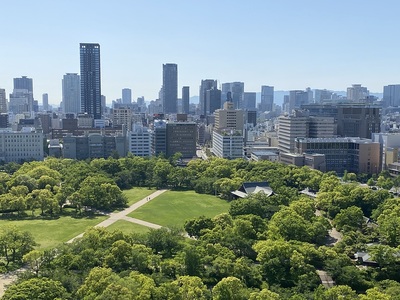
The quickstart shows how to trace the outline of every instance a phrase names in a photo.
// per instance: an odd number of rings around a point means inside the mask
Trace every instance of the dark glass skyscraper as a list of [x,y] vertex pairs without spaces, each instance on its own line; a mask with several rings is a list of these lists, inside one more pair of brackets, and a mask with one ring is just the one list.
[[81,101],[81,112],[87,113],[91,115],[96,119],[101,119],[101,87],[100,64],[100,45],[95,43],[80,43],[80,57]]
[[163,87],[162,91],[163,111],[165,114],[172,113],[177,113],[177,92],[178,88],[177,77],[177,64],[168,63],[163,65]]

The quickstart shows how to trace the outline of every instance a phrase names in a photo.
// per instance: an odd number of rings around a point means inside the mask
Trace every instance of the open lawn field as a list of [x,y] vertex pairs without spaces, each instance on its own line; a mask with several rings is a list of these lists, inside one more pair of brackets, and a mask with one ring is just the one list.
[[154,189],[150,189],[143,187],[136,187],[128,190],[124,190],[123,193],[128,199],[128,206],[129,206],[141,200],[151,194],[156,190]]
[[123,220],[119,220],[107,227],[107,230],[113,231],[114,230],[121,230],[123,233],[128,234],[133,232],[138,233],[146,233],[151,229],[148,227],[144,226],[130,222]]
[[144,205],[128,215],[128,216],[167,227],[183,227],[186,220],[203,215],[207,217],[213,217],[221,213],[228,212],[229,208],[229,203],[226,201],[210,195],[198,194],[193,191],[167,191]]
[[8,220],[0,220],[0,227],[7,226],[15,226],[24,231],[29,231],[33,236],[35,241],[39,244],[38,249],[47,249],[55,246],[61,243],[65,242],[83,232],[88,228],[94,226],[109,217],[106,216],[97,216],[89,218],[75,218],[68,216],[62,216],[57,219]]

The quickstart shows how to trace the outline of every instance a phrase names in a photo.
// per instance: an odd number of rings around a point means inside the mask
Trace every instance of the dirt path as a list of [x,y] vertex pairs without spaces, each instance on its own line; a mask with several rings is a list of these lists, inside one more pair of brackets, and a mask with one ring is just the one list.
[[[158,190],[127,208],[119,212],[109,214],[109,218],[105,220],[94,226],[95,227],[107,227],[119,220],[123,220],[127,221],[152,228],[157,229],[161,228],[162,226],[133,218],[126,216],[153,199],[168,190],[165,189],[161,190]],[[71,243],[76,239],[81,237],[85,234],[82,233],[66,242]]]

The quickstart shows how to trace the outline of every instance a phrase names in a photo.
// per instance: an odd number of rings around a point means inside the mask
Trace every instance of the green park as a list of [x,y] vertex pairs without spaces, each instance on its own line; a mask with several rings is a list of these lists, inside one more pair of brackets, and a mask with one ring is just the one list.
[[276,299],[322,300],[327,299],[395,299],[400,293],[400,234],[400,201],[394,193],[400,186],[400,180],[385,172],[371,176],[349,173],[341,177],[332,172],[325,173],[305,167],[300,168],[267,161],[253,162],[241,159],[231,160],[216,158],[190,161],[185,167],[177,165],[175,160],[162,157],[144,158],[130,156],[122,158],[94,159],[90,161],[49,158],[42,162],[3,165],[0,171],[0,273],[19,270],[19,280],[5,291],[2,300],[16,299],[13,295],[24,295],[20,299],[42,299],[43,292],[49,295],[46,299]]

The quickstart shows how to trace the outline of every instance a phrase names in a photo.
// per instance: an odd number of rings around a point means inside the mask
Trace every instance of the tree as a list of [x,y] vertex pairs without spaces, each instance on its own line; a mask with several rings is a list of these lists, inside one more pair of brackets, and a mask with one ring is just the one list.
[[359,299],[362,300],[391,300],[392,298],[391,296],[384,293],[380,291],[376,288],[372,288],[367,290],[365,295],[360,295]]
[[356,292],[352,290],[349,286],[343,285],[339,285],[326,289],[321,286],[321,288],[316,291],[315,298],[317,300],[340,300],[344,299],[349,300],[354,300],[358,299]]
[[37,278],[39,276],[39,272],[44,261],[44,252],[42,251],[36,250],[32,250],[23,256],[23,261],[27,263],[32,272],[34,272]]
[[248,299],[249,295],[248,291],[245,286],[238,278],[234,277],[226,277],[216,284],[212,290],[213,299],[218,300],[244,300]]
[[203,229],[212,229],[214,226],[214,224],[211,219],[212,218],[208,218],[203,215],[197,218],[191,219],[186,221],[184,227],[185,231],[190,235],[188,236],[199,238]]
[[267,289],[263,289],[259,292],[254,292],[250,294],[250,296],[249,300],[277,300],[281,299],[279,294],[273,292]]
[[43,277],[41,278],[32,278],[22,282],[18,284],[13,285],[7,288],[2,298],[4,300],[25,300],[38,299],[45,300],[64,299],[68,299],[68,294],[66,290],[60,282],[47,278]]
[[32,248],[37,245],[34,240],[32,236],[29,232],[25,231],[21,231],[15,227],[11,226],[5,226],[0,229],[0,254],[6,261],[6,266],[8,266],[10,262],[20,263],[24,255],[34,249]]
[[181,276],[176,280],[171,283],[176,286],[178,291],[179,299],[192,300],[202,300],[209,299],[209,292],[207,288],[199,277],[193,276]]
[[361,229],[361,227],[364,221],[363,220],[363,212],[360,208],[355,206],[350,207],[342,210],[338,213],[333,221],[335,227],[339,230],[354,230]]

